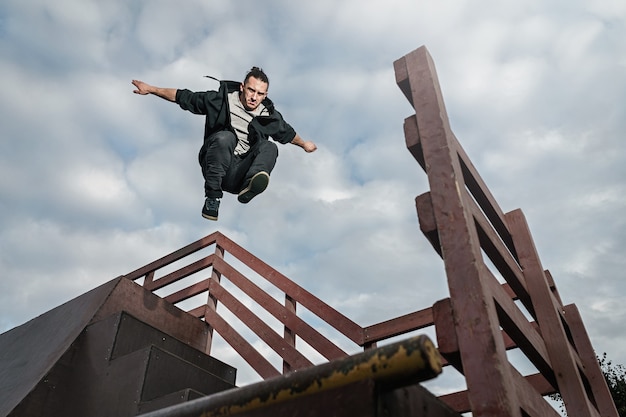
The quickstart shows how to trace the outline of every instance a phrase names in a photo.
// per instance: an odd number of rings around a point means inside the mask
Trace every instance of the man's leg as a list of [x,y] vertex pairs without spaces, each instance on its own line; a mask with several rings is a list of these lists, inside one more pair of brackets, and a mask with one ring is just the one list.
[[213,134],[207,140],[206,149],[203,160],[201,162],[203,175],[205,180],[205,193],[206,197],[219,198],[223,197],[222,185],[222,181],[232,162],[234,149],[237,141],[236,136],[231,131],[221,131]]
[[262,140],[256,144],[246,157],[251,159],[249,167],[246,171],[242,187],[238,195],[238,200],[242,203],[247,203],[253,198],[264,191],[267,187],[269,183],[269,176],[275,165],[278,155],[278,150],[276,144],[267,140]]
[[217,220],[220,200],[223,195],[222,186],[222,182],[232,163],[234,148],[237,140],[235,134],[229,131],[221,131],[213,134],[207,139],[205,152],[201,157],[200,161],[205,182],[205,194],[206,198],[202,213],[203,217],[212,220]]

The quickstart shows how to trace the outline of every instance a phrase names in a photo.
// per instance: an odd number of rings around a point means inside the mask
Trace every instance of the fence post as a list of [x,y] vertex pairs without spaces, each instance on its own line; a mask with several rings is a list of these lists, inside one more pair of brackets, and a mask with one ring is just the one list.
[[[216,313],[218,300],[213,296],[210,290],[211,286],[209,284],[208,296],[207,301],[206,308]],[[209,325],[207,331],[205,354],[210,354],[212,345],[213,337],[213,327]],[[215,253],[215,257],[223,260],[225,251],[223,247],[219,243],[219,241],[216,241]],[[221,273],[215,269],[213,265],[210,280],[215,282],[220,283],[221,279]]]

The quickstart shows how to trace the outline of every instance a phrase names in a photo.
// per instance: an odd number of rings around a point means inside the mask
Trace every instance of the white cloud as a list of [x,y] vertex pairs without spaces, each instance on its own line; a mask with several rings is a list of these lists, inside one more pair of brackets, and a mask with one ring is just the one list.
[[[523,208],[545,267],[552,271],[565,302],[579,305],[595,346],[617,363],[626,363],[625,339],[616,332],[625,314],[617,307],[626,290],[622,277],[624,268],[626,152],[622,142],[626,128],[624,19],[626,11],[623,1],[545,3],[537,1],[512,4],[486,0],[475,3],[459,0],[422,3],[394,0],[382,7],[375,1],[268,2],[262,9],[254,2],[105,2],[66,0],[53,4],[8,0],[0,8],[0,203],[1,332],[105,281],[143,265],[218,229],[222,232],[360,324],[367,325],[428,306],[447,295],[443,265],[419,231],[413,197],[428,190],[426,177],[405,148],[402,123],[412,110],[395,84],[392,62],[425,43],[434,58],[453,130],[505,211]],[[320,150],[311,155],[292,145],[280,146],[280,157],[267,191],[244,207],[231,195],[224,197],[218,223],[208,222],[200,217],[204,185],[196,158],[203,132],[203,119],[160,99],[133,95],[133,77],[161,86],[199,90],[216,87],[204,74],[237,80],[254,64],[266,68],[271,80],[270,97],[303,137],[316,141]]]

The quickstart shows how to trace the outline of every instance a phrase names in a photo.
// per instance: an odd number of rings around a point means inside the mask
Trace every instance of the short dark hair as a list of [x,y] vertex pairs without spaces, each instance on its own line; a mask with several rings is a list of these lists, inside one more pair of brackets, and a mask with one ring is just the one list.
[[250,77],[253,77],[269,85],[269,80],[267,76],[261,68],[254,66],[253,66],[246,75],[244,80],[244,84],[247,82]]

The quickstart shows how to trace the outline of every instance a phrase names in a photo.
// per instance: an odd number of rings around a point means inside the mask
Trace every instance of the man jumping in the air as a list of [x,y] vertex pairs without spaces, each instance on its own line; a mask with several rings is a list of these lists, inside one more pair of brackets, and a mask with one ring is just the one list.
[[275,109],[273,103],[267,96],[269,81],[262,69],[254,66],[246,76],[243,83],[231,81],[220,81],[219,91],[193,92],[186,89],[164,88],[156,87],[137,80],[131,82],[136,88],[133,93],[144,95],[152,94],[178,104],[182,109],[206,116],[204,139],[204,143],[200,150],[199,159],[205,181],[205,201],[202,211],[202,216],[211,220],[217,220],[220,202],[224,191],[238,195],[238,200],[245,204],[268,187],[270,174],[276,163],[278,152],[276,144],[268,140],[269,137],[282,144],[291,143],[299,146],[309,153],[317,149],[315,143],[303,140]]

